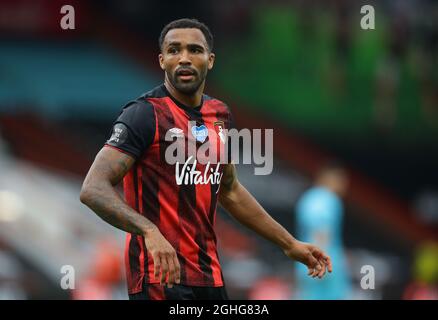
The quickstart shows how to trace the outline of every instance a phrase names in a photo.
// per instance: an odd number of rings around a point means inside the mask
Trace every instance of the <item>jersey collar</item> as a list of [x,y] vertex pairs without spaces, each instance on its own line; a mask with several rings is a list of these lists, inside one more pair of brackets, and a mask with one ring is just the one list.
[[162,88],[166,94],[166,95],[170,97],[173,102],[180,108],[190,112],[191,111],[200,111],[203,105],[204,99],[204,93],[201,98],[201,102],[199,106],[193,107],[188,106],[182,103],[172,96],[170,92],[169,92],[164,84],[162,84]]

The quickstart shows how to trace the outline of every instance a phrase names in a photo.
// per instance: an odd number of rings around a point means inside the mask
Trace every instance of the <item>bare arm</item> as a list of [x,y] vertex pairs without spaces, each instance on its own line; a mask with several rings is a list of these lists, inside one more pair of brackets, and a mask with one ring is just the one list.
[[123,178],[135,162],[135,159],[128,155],[108,147],[104,147],[97,155],[84,181],[79,199],[97,214],[101,218],[115,227],[127,232],[144,236],[155,229],[156,227],[152,222],[141,215],[133,209],[123,200],[115,189],[115,187]]
[[234,217],[241,223],[282,248],[285,249],[291,245],[295,240],[283,227],[272,218],[256,200],[238,180],[236,173],[236,169],[234,165],[230,164],[225,167],[220,189],[219,200],[222,206]]
[[253,230],[263,237],[279,246],[288,257],[299,261],[307,265],[309,270],[309,275],[315,277],[317,276],[321,278],[324,274],[327,266],[330,273],[332,270],[330,259],[320,249],[312,245],[301,242],[297,240],[285,229],[271,217],[239,181],[238,181],[234,164],[227,164],[224,169],[219,197],[220,204],[237,220],[244,225]]
[[101,218],[115,227],[127,232],[139,235],[144,237],[146,246],[154,258],[155,276],[158,277],[161,269],[161,282],[164,282],[167,273],[169,273],[168,283],[170,287],[173,282],[179,283],[179,264],[175,251],[152,222],[129,206],[120,196],[115,189],[116,186],[135,163],[135,159],[128,155],[108,147],[104,147],[97,155],[84,181],[80,195],[80,200],[96,213]]

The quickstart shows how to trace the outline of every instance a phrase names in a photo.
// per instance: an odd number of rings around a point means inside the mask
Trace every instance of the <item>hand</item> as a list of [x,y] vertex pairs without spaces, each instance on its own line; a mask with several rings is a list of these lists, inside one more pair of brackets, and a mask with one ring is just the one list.
[[[153,258],[154,266],[154,274],[155,278],[160,277],[160,285],[163,285],[166,281],[166,277],[168,274],[167,281],[168,288],[172,288],[174,283],[179,285],[180,281],[180,266],[175,249],[171,245],[164,237],[157,228],[145,234],[145,244],[147,249],[151,254]],[[159,275],[161,270],[161,276]]]
[[301,242],[296,240],[290,247],[284,250],[285,254],[292,259],[296,260],[304,264],[308,267],[308,275],[314,278],[317,276],[321,279],[325,274],[327,268],[330,273],[332,272],[332,266],[330,257],[325,254],[322,250],[315,246],[307,243]]

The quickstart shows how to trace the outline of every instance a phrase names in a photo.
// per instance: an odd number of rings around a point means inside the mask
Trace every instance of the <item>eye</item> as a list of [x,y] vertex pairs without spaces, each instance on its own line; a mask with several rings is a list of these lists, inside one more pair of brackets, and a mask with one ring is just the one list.
[[173,54],[174,54],[178,53],[178,49],[176,47],[172,47],[168,49],[168,53]]
[[193,53],[201,53],[204,51],[200,48],[196,47],[194,48],[192,48],[191,51]]

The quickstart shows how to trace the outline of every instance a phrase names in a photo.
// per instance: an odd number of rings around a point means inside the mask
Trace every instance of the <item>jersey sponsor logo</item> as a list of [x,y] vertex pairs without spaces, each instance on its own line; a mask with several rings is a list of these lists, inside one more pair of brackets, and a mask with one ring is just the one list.
[[171,138],[177,137],[175,138],[180,138],[184,137],[184,133],[182,129],[174,127],[174,128],[169,129],[168,131],[169,131],[171,135]]
[[222,143],[225,144],[226,142],[226,135],[225,126],[223,121],[217,121],[215,122],[214,123],[214,127]]
[[191,128],[192,135],[196,138],[196,140],[202,143],[207,139],[208,135],[208,130],[206,126],[205,125],[197,126],[196,125]]
[[222,177],[223,173],[219,172],[220,168],[220,162],[216,164],[216,167],[212,166],[209,161],[204,168],[204,172],[197,170],[196,171],[197,159],[192,162],[193,156],[190,156],[182,166],[181,169],[181,165],[178,161],[175,166],[175,176],[177,185],[208,184],[215,184],[219,185]]

